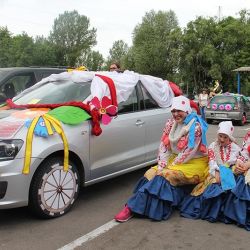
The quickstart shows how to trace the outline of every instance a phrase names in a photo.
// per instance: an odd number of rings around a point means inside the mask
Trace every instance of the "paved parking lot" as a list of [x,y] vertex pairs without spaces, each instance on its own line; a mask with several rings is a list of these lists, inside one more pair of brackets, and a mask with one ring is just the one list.
[[[0,210],[0,250],[15,250],[44,249],[48,250],[57,249],[67,246],[63,249],[73,249],[72,246],[76,246],[80,241],[80,246],[74,249],[188,249],[249,249],[250,241],[250,232],[232,225],[227,225],[220,223],[210,223],[200,220],[191,220],[180,217],[177,210],[168,221],[154,222],[145,218],[134,218],[127,222],[122,224],[117,224],[112,221],[113,217],[122,207],[130,195],[136,182],[143,174],[145,169],[137,171],[93,186],[83,189],[79,198],[71,212],[61,218],[50,220],[39,220],[30,215],[27,209],[23,208],[8,210]],[[250,128],[249,124],[243,127],[236,127],[235,136],[240,144],[243,137]],[[208,141],[212,142],[216,136],[217,125],[210,125],[208,133]],[[112,228],[105,232],[107,223],[111,223]],[[99,232],[95,229],[102,227]],[[91,239],[92,236],[96,238]]]

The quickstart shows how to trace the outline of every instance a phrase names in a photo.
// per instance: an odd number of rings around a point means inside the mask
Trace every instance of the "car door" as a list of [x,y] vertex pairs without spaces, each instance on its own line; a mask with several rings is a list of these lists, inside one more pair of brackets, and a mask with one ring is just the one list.
[[156,162],[157,155],[160,142],[160,140],[166,121],[171,118],[171,115],[170,108],[160,108],[156,101],[152,98],[150,94],[142,84],[141,83],[141,88],[143,99],[144,100],[142,106],[144,105],[144,111],[142,112],[143,120],[145,121],[146,127],[145,147],[146,153],[146,158],[147,162]]
[[140,112],[140,105],[138,101],[138,86],[137,86],[126,102],[119,103],[119,107],[118,116],[113,118],[110,124],[101,126],[103,131],[101,135],[96,137],[91,136],[90,143],[90,157],[91,179],[95,179],[110,174],[116,173],[120,171],[127,171],[127,170],[145,162],[145,124],[143,112]]

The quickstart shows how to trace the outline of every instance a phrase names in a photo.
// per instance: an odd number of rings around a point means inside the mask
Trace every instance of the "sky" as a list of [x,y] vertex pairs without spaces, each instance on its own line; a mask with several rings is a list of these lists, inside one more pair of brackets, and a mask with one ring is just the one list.
[[134,29],[137,24],[141,23],[144,15],[151,10],[174,11],[181,27],[185,27],[189,21],[195,20],[197,16],[210,17],[219,17],[232,16],[237,17],[237,13],[242,9],[246,9],[250,10],[250,0],[159,0],[0,0],[0,26],[7,27],[10,32],[15,35],[25,32],[30,36],[34,37],[43,35],[44,37],[48,37],[53,25],[55,18],[67,11],[77,10],[80,15],[84,15],[88,17],[90,21],[90,28],[97,28],[97,44],[93,49],[100,52],[105,58],[109,55],[109,51],[115,41],[122,40],[130,46],[132,45],[132,34]]

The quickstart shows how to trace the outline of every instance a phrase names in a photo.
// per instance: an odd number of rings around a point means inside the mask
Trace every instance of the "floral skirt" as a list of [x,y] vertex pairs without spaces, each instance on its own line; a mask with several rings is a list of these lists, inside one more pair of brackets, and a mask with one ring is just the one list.
[[[157,173],[157,167],[153,167],[145,173],[144,177],[141,178],[136,186],[134,191],[134,195],[128,200],[127,204],[130,209],[135,213],[146,216],[152,219],[157,220],[164,220],[168,219],[172,212],[174,208],[179,208],[184,198],[190,190],[190,184],[196,184],[200,181],[203,180],[208,167],[207,162],[207,157],[203,157],[201,158],[193,159],[186,163],[170,168],[166,167],[158,176]],[[193,172],[192,168],[198,170]],[[174,158],[169,163],[171,164],[171,162]]]

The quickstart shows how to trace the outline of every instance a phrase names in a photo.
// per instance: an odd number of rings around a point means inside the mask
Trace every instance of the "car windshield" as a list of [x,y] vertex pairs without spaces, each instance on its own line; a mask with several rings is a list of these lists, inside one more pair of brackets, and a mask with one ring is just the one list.
[[14,102],[19,105],[28,104],[49,104],[62,103],[72,101],[84,101],[90,94],[90,82],[77,83],[69,81],[62,82],[58,82],[56,81],[54,82],[49,82],[24,94],[25,95],[21,96],[16,100]]
[[236,102],[236,98],[232,96],[216,96],[212,98],[211,103],[214,104],[212,103],[221,104],[225,104],[230,103],[235,104]]

